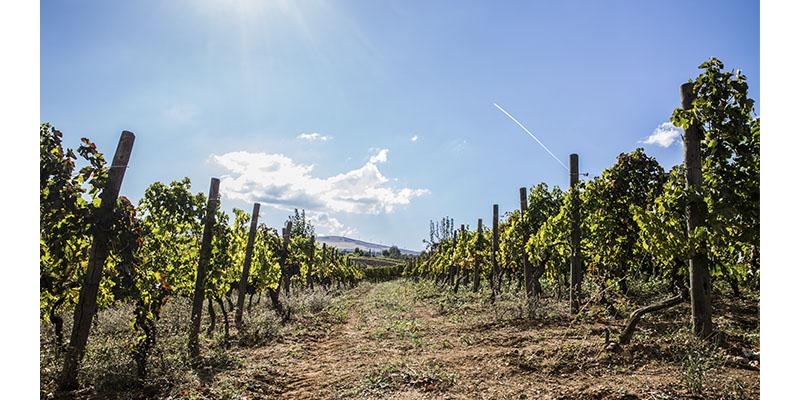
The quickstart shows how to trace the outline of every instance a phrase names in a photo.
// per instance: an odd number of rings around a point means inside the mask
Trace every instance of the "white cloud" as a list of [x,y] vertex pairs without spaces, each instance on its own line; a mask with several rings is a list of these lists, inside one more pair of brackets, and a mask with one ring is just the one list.
[[212,155],[211,160],[226,169],[229,174],[222,176],[220,190],[226,197],[251,202],[260,202],[278,207],[291,208],[295,207],[318,212],[339,212],[363,214],[391,213],[399,206],[410,204],[411,200],[430,192],[426,189],[394,188],[388,185],[389,180],[379,170],[377,164],[386,162],[388,158],[388,149],[381,149],[361,167],[334,176],[320,177],[313,175],[314,166],[296,163],[290,158],[282,154],[253,153],[245,151],[232,152],[220,155]]
[[417,136],[416,134],[412,136],[411,139],[412,142],[416,142],[418,139],[418,134]]
[[373,155],[369,158],[369,163],[373,164],[386,162],[388,159],[388,149],[378,149],[378,151]]
[[313,133],[303,133],[297,136],[296,138],[298,139],[310,141],[320,141],[325,142],[333,139],[333,137],[324,135],[321,134],[316,132],[311,132]]
[[314,227],[317,235],[328,235],[349,236],[353,236],[358,233],[357,229],[345,225],[336,218],[325,212],[307,211],[306,216]]
[[680,139],[681,135],[681,131],[670,122],[664,122],[657,127],[644,141],[639,142],[650,145],[657,145],[664,148],[671,146],[675,141]]

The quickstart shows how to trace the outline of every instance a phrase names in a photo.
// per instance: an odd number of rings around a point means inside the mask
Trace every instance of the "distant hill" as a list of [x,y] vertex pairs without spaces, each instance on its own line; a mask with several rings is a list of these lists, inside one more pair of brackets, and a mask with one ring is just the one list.
[[[390,248],[390,246],[379,244],[371,243],[359,240],[341,236],[319,236],[315,239],[320,243],[323,243],[336,248],[344,252],[351,252],[358,248],[366,252],[371,250],[375,254],[380,255],[381,252]],[[400,248],[401,254],[408,255],[419,255],[418,251],[409,250]]]

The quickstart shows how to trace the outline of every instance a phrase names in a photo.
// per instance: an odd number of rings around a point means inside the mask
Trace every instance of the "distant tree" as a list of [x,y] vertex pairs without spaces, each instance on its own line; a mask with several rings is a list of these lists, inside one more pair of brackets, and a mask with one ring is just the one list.
[[452,237],[454,229],[454,221],[452,218],[445,216],[439,221],[434,222],[432,219],[430,222],[430,229],[429,240],[423,240],[427,247],[435,246],[438,242],[449,241]]
[[396,246],[392,246],[388,249],[382,251],[382,255],[386,257],[395,258],[397,259],[401,258],[401,253],[398,247]]
[[305,210],[298,211],[298,209],[294,209],[294,215],[290,215],[288,221],[292,222],[292,237],[305,237],[309,238],[315,234],[314,226],[306,219]]
[[362,250],[359,248],[357,247],[353,250],[353,254],[357,256],[363,256],[364,254]]

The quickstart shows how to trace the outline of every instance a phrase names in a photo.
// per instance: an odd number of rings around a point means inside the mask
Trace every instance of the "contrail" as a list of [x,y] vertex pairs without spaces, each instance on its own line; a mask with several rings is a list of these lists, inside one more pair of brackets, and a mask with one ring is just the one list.
[[501,111],[517,124],[520,127],[548,152],[565,170],[569,171],[569,168],[557,157],[553,153],[534,135],[522,124],[510,114],[500,106],[496,102],[492,104]]

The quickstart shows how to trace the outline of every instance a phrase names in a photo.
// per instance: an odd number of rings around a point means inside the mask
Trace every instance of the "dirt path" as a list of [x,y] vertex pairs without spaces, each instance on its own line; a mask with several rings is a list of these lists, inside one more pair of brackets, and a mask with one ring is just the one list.
[[334,325],[330,331],[319,340],[302,343],[298,357],[290,357],[286,362],[288,380],[286,385],[283,389],[282,397],[288,399],[319,398],[320,393],[331,394],[328,389],[335,386],[339,383],[357,380],[355,373],[365,366],[367,360],[360,358],[358,354],[350,350],[356,345],[367,340],[363,331],[358,328],[358,322],[361,318],[364,298],[368,298],[374,290],[375,286],[370,286],[367,290],[355,297],[356,301],[350,308],[347,321],[342,325]]
[[[542,315],[536,323],[524,322],[517,303],[500,301],[490,306],[477,294],[466,293],[450,298],[437,293],[422,293],[407,283],[395,281],[377,284],[364,284],[346,294],[339,305],[347,314],[342,322],[285,336],[274,343],[254,349],[241,349],[244,367],[234,372],[245,378],[249,398],[319,399],[356,398],[426,399],[439,398],[650,399],[683,398],[680,365],[669,347],[647,346],[637,348],[635,353],[609,354],[602,351],[603,341],[596,332],[603,327],[589,324],[572,327],[557,315]],[[730,390],[742,387],[743,398],[758,397],[758,372],[732,368],[721,368],[705,378],[708,386]]]

